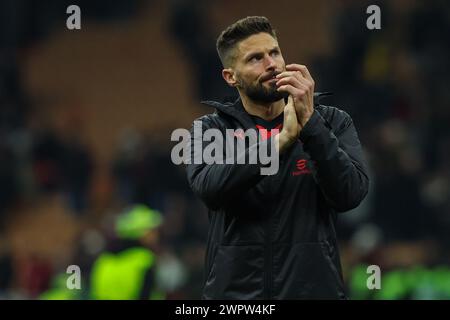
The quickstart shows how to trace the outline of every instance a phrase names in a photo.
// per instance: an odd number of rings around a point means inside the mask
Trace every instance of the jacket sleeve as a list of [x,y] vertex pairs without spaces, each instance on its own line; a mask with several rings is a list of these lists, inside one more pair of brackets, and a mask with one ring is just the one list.
[[309,154],[315,166],[314,177],[328,203],[337,211],[341,212],[350,210],[358,206],[365,197],[368,192],[369,184],[368,172],[360,142],[351,117],[343,111],[334,108],[334,117],[339,117],[343,120],[339,122],[338,127],[335,131],[316,109],[315,109],[311,117],[301,132],[299,138],[303,143],[304,150]]
[[[234,164],[219,163],[207,164],[203,161],[200,163],[196,163],[195,159],[199,158],[200,154],[209,144],[215,142],[206,142],[200,137],[194,136],[194,126],[192,126],[190,132],[191,139],[190,146],[190,163],[186,165],[187,177],[190,186],[194,193],[202,199],[209,208],[216,209],[232,199],[236,195],[244,193],[254,186],[265,176],[261,174],[261,168],[265,166],[259,163],[255,164],[248,164],[248,160],[243,164],[238,164],[237,158],[248,159],[249,154],[257,151],[262,144],[270,144],[271,138],[248,147],[240,154],[236,154]],[[209,119],[202,120],[202,133],[206,130],[214,127]],[[225,148],[221,147],[224,153],[224,163],[225,161]],[[196,145],[202,148],[195,147]]]

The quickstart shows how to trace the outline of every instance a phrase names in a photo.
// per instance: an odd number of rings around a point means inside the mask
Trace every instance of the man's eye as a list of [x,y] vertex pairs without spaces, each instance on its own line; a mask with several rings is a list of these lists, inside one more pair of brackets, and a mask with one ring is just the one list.
[[278,56],[279,55],[279,51],[275,51],[277,50],[273,51],[272,51],[271,55],[274,56]]
[[249,62],[255,62],[260,60],[260,57],[258,56],[254,56],[250,58]]

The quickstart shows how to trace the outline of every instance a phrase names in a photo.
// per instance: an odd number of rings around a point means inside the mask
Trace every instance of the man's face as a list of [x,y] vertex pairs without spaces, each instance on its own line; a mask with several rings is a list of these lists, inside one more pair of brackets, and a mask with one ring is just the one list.
[[252,100],[259,103],[271,103],[279,100],[285,97],[287,93],[277,92],[275,76],[285,70],[285,63],[280,50],[277,40],[267,33],[260,33],[251,36],[239,43],[236,50],[236,56],[233,68],[237,88]]

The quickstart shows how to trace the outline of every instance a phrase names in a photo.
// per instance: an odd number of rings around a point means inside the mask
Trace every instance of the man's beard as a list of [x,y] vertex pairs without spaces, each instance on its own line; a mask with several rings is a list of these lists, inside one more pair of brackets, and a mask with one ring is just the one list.
[[259,82],[255,85],[247,83],[240,79],[239,83],[242,90],[252,101],[259,103],[267,104],[270,103],[275,102],[288,97],[288,92],[281,92],[277,91],[277,87],[275,82],[270,82],[268,88],[263,85],[263,83]]

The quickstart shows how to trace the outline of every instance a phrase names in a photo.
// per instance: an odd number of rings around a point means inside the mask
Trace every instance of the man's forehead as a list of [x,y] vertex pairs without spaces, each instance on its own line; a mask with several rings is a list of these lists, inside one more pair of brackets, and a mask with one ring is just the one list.
[[255,52],[269,50],[273,49],[274,47],[278,47],[278,43],[277,40],[267,33],[258,33],[260,34],[253,35],[240,42],[238,46],[238,53],[241,57],[251,52]]

